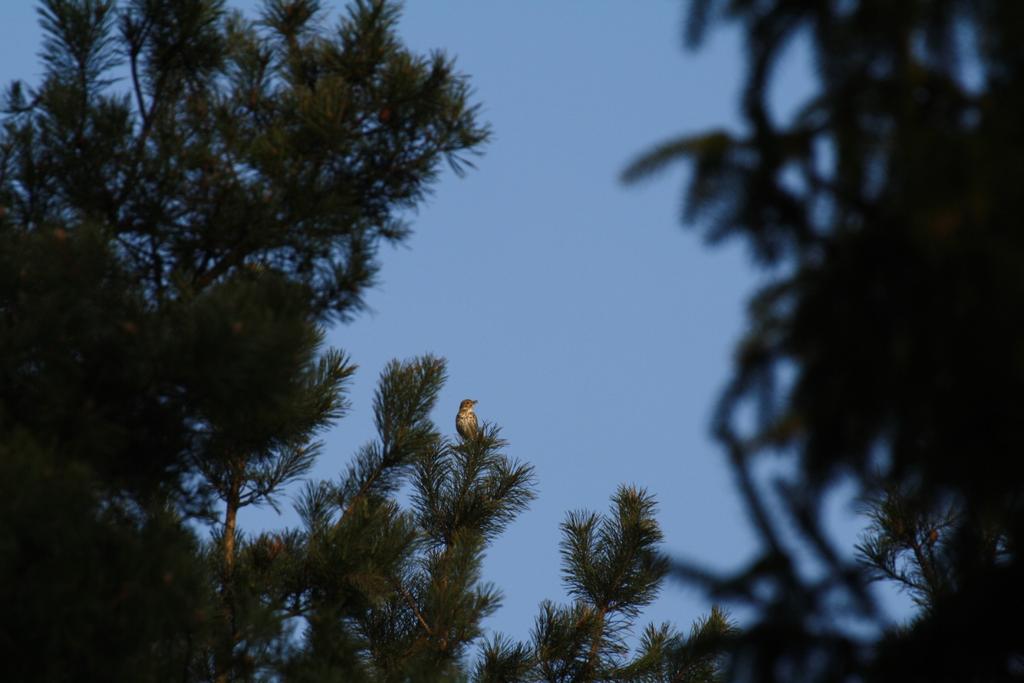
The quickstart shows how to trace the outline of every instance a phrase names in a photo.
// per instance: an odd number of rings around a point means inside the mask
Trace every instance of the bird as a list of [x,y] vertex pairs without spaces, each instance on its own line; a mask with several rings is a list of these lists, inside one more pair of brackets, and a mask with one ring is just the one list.
[[475,437],[478,429],[478,425],[477,418],[474,412],[474,405],[479,401],[468,399],[462,400],[455,421],[457,433],[466,440]]

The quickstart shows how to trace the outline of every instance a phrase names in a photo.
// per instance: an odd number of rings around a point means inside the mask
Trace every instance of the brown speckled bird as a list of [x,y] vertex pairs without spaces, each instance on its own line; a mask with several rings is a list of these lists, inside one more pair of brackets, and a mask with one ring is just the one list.
[[461,402],[455,422],[458,434],[465,439],[474,438],[478,429],[478,425],[477,418],[474,412],[474,405],[479,401],[466,399]]

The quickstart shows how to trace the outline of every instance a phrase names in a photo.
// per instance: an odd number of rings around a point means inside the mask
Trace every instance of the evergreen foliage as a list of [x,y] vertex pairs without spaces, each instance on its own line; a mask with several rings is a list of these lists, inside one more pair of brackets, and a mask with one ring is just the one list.
[[[908,592],[917,606],[925,610],[955,589],[955,577],[950,573],[956,565],[951,559],[950,534],[959,524],[957,510],[952,506],[942,511],[925,506],[911,492],[895,490],[891,486],[866,502],[865,511],[871,522],[856,548],[861,561],[874,571],[872,579],[892,581]],[[993,539],[990,556],[994,553],[998,543]]]
[[651,603],[661,588],[669,568],[668,560],[659,549],[663,536],[655,518],[655,500],[645,491],[622,485],[613,497],[613,507],[607,517],[584,511],[570,512],[562,526],[563,539],[561,545],[563,579],[573,603],[561,606],[549,601],[542,602],[529,644],[515,643],[499,635],[484,644],[473,680],[483,682],[542,681],[553,683],[584,683],[592,681],[620,681],[708,683],[721,680],[724,649],[737,630],[720,609],[714,607],[708,616],[695,622],[688,638],[681,635],[671,624],[649,625],[641,632],[635,632],[636,621],[643,607]]
[[[310,485],[301,504],[305,526],[300,549],[305,586],[289,596],[293,612],[310,618],[305,651],[291,672],[316,672],[315,681],[329,673],[348,680],[350,664],[338,659],[348,650],[359,663],[365,680],[442,680],[460,672],[468,645],[481,635],[481,620],[499,607],[500,592],[481,580],[480,567],[487,543],[534,497],[532,468],[507,458],[495,427],[483,430],[473,442],[450,442],[438,432],[427,416],[445,379],[444,362],[430,356],[404,364],[392,364],[384,373],[375,403],[379,442],[364,447],[348,472],[338,482]],[[414,502],[411,510],[403,509],[393,495],[404,479],[412,481]]]
[[[322,323],[347,319],[360,310],[364,288],[373,285],[379,244],[401,242],[410,232],[401,217],[424,197],[444,161],[461,170],[488,136],[468,98],[468,85],[443,54],[413,55],[396,39],[397,6],[384,2],[355,2],[333,29],[325,23],[322,4],[311,0],[269,0],[257,22],[230,11],[220,0],[47,0],[41,3],[44,73],[38,86],[14,83],[5,92],[0,164],[0,442],[9,493],[2,550],[9,621],[2,643],[8,668],[21,680],[102,679],[251,679],[291,658],[294,594],[310,590],[304,576],[281,572],[272,558],[310,545],[300,532],[252,539],[236,526],[243,506],[278,503],[282,487],[306,474],[319,449],[315,436],[345,413],[344,386],[355,368],[341,352],[322,349]],[[423,409],[434,397],[400,385],[391,392],[418,406],[389,399],[383,451],[408,470],[424,438]],[[213,522],[212,542],[198,544],[193,529]]]
[[651,497],[624,487],[609,517],[573,514],[564,525],[565,579],[576,602],[566,608],[545,603],[530,646],[492,637],[474,668],[474,650],[484,639],[483,620],[498,608],[502,594],[480,574],[484,552],[535,496],[533,468],[509,457],[498,426],[484,423],[468,438],[444,436],[430,419],[446,375],[443,360],[429,356],[391,364],[383,371],[373,406],[377,438],[359,449],[337,481],[307,482],[297,505],[302,526],[275,533],[240,529],[237,513],[248,505],[280,506],[285,491],[305,478],[321,449],[318,437],[349,409],[345,393],[355,367],[344,353],[323,347],[325,325],[351,319],[376,276],[376,249],[409,236],[403,217],[425,196],[444,161],[461,172],[487,137],[464,79],[443,54],[412,55],[397,38],[398,7],[384,0],[356,0],[332,29],[318,0],[267,0],[258,21],[230,11],[223,0],[42,0],[44,76],[38,85],[12,84],[5,93],[0,161],[0,599],[6,610],[0,645],[6,677],[18,681],[292,681],[595,680],[711,680],[718,670],[720,641],[732,628],[717,610],[685,640],[667,625],[645,631],[632,657],[626,641],[641,608],[654,599],[666,571]]
[[[633,182],[683,159],[694,164],[686,195],[686,220],[700,222],[709,241],[740,237],[773,277],[750,301],[750,330],[738,347],[734,377],[727,385],[714,422],[762,541],[761,551],[742,571],[722,577],[685,564],[680,572],[755,609],[757,617],[741,638],[730,677],[737,680],[1002,680],[1020,677],[1024,637],[997,618],[1024,605],[1024,573],[1017,548],[1024,530],[1022,450],[1024,427],[1015,407],[1024,393],[1024,232],[1014,228],[1024,214],[1019,183],[1024,147],[1020,123],[1024,118],[1024,6],[1017,2],[952,0],[892,2],[693,0],[686,37],[696,45],[715,23],[736,23],[748,47],[741,103],[743,127],[684,136],[659,145],[629,165],[624,178]],[[826,496],[841,481],[853,481],[870,506],[873,524],[860,548],[860,562],[847,560],[826,534],[820,513]],[[783,53],[798,41],[809,47],[816,64],[817,88],[789,120],[780,120],[768,95]],[[886,632],[879,644],[871,633],[886,625],[865,584],[879,572],[905,586],[924,609],[912,625]],[[751,473],[758,454],[778,451],[794,456],[797,473],[774,486],[785,513],[778,514]],[[813,557],[819,569],[809,576],[806,557]]]

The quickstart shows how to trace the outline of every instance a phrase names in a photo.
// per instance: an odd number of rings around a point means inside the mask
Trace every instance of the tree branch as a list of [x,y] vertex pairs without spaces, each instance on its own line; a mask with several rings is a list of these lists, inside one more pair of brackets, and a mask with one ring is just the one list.
[[434,633],[420,611],[409,593],[397,578],[392,577],[391,582],[394,588],[402,597],[406,604],[414,614],[422,627],[429,637],[433,637]]

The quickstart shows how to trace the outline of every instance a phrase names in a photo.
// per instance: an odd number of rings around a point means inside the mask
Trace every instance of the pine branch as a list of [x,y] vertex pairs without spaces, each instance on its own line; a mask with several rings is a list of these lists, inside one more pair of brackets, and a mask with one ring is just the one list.
[[394,588],[402,597],[406,604],[415,616],[418,622],[425,632],[428,637],[435,635],[410,594],[401,584],[397,579],[393,579],[392,583]]

